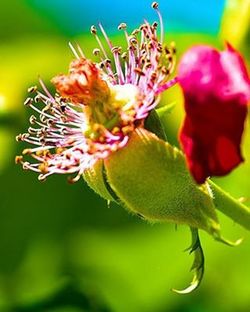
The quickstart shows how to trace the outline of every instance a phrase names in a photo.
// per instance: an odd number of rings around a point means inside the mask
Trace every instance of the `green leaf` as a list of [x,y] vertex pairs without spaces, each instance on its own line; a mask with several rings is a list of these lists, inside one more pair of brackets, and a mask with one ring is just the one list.
[[183,155],[179,150],[160,139],[152,133],[142,128],[139,128],[133,132],[127,145],[122,149],[114,153],[104,160],[107,175],[107,179],[112,189],[124,205],[129,211],[143,216],[150,221],[168,221],[180,224],[186,224],[190,226],[203,229],[212,234],[219,232],[219,226],[215,210],[210,195],[196,185],[188,172]]

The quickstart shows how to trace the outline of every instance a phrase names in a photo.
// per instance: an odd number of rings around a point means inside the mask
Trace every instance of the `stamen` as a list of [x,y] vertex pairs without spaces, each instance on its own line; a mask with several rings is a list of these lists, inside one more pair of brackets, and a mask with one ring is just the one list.
[[112,49],[113,46],[104,29],[101,23],[98,24],[101,31],[105,39],[108,44],[110,49]]
[[100,49],[96,48],[93,50],[93,55],[98,56],[100,53]]
[[33,93],[37,91],[37,86],[33,86],[29,87],[27,91],[29,92],[27,93]]
[[52,102],[55,102],[55,100],[48,90],[41,78],[39,76],[39,82],[47,96],[49,97]]
[[73,46],[71,42],[68,43],[68,44],[72,52],[77,59],[81,59],[80,58],[76,50]]
[[94,35],[97,42],[104,56],[104,58],[108,58],[106,51],[103,46],[100,40],[98,35],[97,34],[97,30],[95,26],[93,24],[91,27],[91,34],[93,34]]
[[114,56],[114,58],[116,69],[118,76],[119,85],[120,84],[124,84],[124,76],[121,65],[120,61],[119,56],[121,49],[121,47],[114,46],[116,47],[112,47],[111,51]]
[[174,85],[178,82],[178,77],[177,77],[173,78],[173,79],[158,87],[156,91],[155,89],[156,96],[157,95],[161,93]]
[[28,97],[24,102],[24,105],[27,106],[31,105],[33,102],[33,98]]
[[83,52],[81,48],[77,42],[76,46],[77,45],[78,52],[79,52],[81,57],[83,58],[87,58],[86,57]]
[[118,30],[125,30],[127,27],[126,23],[120,23],[119,27],[118,25]]
[[158,15],[160,24],[160,42],[163,43],[164,37],[164,28],[162,16],[159,10],[159,6],[157,2],[153,2],[152,4],[152,8],[155,9]]

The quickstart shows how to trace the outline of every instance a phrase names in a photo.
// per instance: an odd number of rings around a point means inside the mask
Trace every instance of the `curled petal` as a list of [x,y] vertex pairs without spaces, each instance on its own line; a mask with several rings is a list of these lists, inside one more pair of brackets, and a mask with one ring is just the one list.
[[226,50],[220,52],[209,46],[195,46],[186,52],[180,62],[178,70],[179,81],[184,93],[186,117],[180,132],[180,141],[186,155],[188,166],[194,178],[198,183],[202,183],[210,176],[222,176],[228,173],[243,161],[240,147],[244,125],[247,113],[247,103],[250,97],[250,83],[246,67],[240,54],[228,44]]

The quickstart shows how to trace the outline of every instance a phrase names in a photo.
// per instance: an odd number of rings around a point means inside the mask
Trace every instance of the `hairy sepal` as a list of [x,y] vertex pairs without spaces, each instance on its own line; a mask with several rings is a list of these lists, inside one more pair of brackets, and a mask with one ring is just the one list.
[[203,188],[197,186],[188,172],[183,155],[180,151],[166,142],[160,139],[154,134],[142,128],[139,128],[133,132],[126,147],[114,153],[104,160],[107,180],[112,189],[127,209],[136,214],[140,214],[150,221],[169,221],[178,224],[186,224],[193,227],[205,230],[211,234],[219,233],[219,226],[212,198]]

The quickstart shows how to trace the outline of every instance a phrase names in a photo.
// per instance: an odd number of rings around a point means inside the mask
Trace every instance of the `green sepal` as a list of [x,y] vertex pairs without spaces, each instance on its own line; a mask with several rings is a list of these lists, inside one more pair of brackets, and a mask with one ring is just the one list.
[[204,264],[205,260],[204,255],[200,241],[199,236],[198,230],[194,228],[190,227],[192,238],[192,242],[190,247],[186,249],[190,254],[194,253],[194,260],[191,269],[194,273],[193,278],[189,286],[183,290],[171,289],[175,292],[179,294],[188,294],[198,288],[202,280],[204,273]]
[[165,141],[167,141],[167,137],[163,127],[159,116],[157,111],[156,110],[152,110],[149,115],[146,119],[145,122],[144,127],[151,132],[155,133],[158,137],[159,138]]
[[184,156],[179,150],[160,139],[152,133],[142,128],[138,128],[132,134],[126,147],[117,151],[104,160],[108,182],[111,187],[124,205],[129,211],[143,216],[150,221],[168,221],[180,224],[186,224],[192,227],[204,229],[211,234],[219,233],[219,226],[212,199],[204,189],[197,186],[191,177],[186,167]]
[[110,191],[110,187],[106,179],[105,172],[104,164],[102,159],[100,159],[90,168],[85,170],[83,176],[84,179],[87,183],[89,187],[93,189],[96,193],[105,199],[109,201],[114,201],[115,199],[113,195]]
[[155,109],[157,113],[160,118],[164,117],[166,114],[170,114],[175,107],[176,106],[176,102],[172,102],[172,103],[165,105]]

